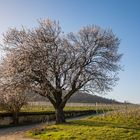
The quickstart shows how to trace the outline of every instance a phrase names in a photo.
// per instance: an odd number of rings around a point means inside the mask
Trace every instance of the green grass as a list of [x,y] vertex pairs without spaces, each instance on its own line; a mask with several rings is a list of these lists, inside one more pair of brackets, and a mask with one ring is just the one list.
[[[54,111],[54,108],[51,106],[23,106],[21,110],[21,112],[35,112],[50,111]],[[63,109],[66,111],[70,111],[81,110],[95,110],[95,107],[93,106],[67,106]]]
[[90,117],[85,119],[68,122],[67,124],[57,125],[53,125],[47,126],[43,128],[34,129],[34,130],[28,132],[27,134],[29,137],[38,138],[42,140],[140,140],[140,110],[132,110],[125,112],[125,111],[113,113],[114,114],[110,113],[108,115],[95,117]]
[[[114,105],[110,104],[110,105],[101,104],[97,106],[94,105],[96,104],[88,104],[90,105],[86,104],[82,103],[83,104],[78,104],[78,105],[74,103],[70,104],[72,105],[67,104],[64,109],[65,111],[69,111],[82,110],[80,111],[85,110],[101,110],[106,111],[115,110],[121,107],[122,109],[122,105],[118,106],[120,105]],[[47,105],[43,104],[41,104],[37,103],[39,104],[34,105],[36,104],[28,104],[24,106],[21,108],[21,112],[34,112],[49,111],[54,111],[53,105],[52,107],[50,104],[45,104]]]
[[[51,106],[33,106],[25,105],[27,106],[23,106],[20,111],[21,112],[42,112],[46,111],[50,112],[51,111],[55,111],[53,107]],[[97,109],[93,106],[67,106],[63,109],[66,111],[74,111],[79,110],[77,111],[82,110],[93,110]],[[6,110],[0,109],[0,112],[6,112]],[[99,109],[97,110],[102,110],[100,109]]]
[[52,106],[38,105],[26,105],[21,108],[21,112],[38,112],[49,111],[47,112],[51,111],[54,111],[54,108]]
[[[90,105],[82,103],[83,104],[78,104],[78,105],[74,103],[70,105],[69,104],[65,106],[64,110],[67,111],[83,110],[95,110],[99,111],[97,110],[107,111],[114,110],[120,108],[120,106],[122,107],[122,105],[114,105],[110,104],[110,105],[101,104],[97,106],[96,106],[93,104]],[[52,105],[48,103],[46,104],[40,104],[39,102],[36,104],[30,104],[30,103],[26,105],[25,105],[21,108],[20,112],[42,112],[46,111],[51,112],[49,111],[54,111],[54,109]],[[3,109],[0,106],[0,112],[7,112],[7,111]]]

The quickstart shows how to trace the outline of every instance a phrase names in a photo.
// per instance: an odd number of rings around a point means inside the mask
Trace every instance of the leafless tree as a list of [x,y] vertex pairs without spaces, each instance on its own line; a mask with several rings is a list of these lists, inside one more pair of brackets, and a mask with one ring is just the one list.
[[[118,53],[119,40],[116,36],[111,30],[105,30],[93,25],[84,27],[77,33],[70,33],[66,35],[63,32],[58,22],[47,19],[47,20],[39,20],[39,26],[33,29],[27,29],[23,28],[19,30],[15,28],[16,29],[10,29],[4,36],[4,46],[5,54],[4,60],[7,61],[9,54],[14,59],[10,61],[13,68],[7,68],[8,74],[12,76],[17,78],[19,82],[28,86],[35,92],[43,96],[48,98],[53,105],[56,111],[56,123],[61,123],[65,122],[65,119],[63,109],[66,103],[71,96],[79,90],[83,90],[89,92],[96,93],[94,92],[101,93],[110,91],[115,84],[118,79],[117,75],[120,68],[119,62],[122,55]],[[14,81],[15,79],[11,79]]]

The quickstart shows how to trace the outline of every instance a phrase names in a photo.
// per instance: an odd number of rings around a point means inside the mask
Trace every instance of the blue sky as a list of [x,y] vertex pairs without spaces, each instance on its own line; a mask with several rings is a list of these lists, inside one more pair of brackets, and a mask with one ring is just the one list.
[[10,27],[21,27],[22,25],[31,28],[37,25],[37,19],[44,18],[50,18],[54,20],[59,20],[60,23],[64,32],[74,32],[78,31],[82,27],[91,24],[95,24],[100,26],[103,28],[112,28],[113,32],[121,39],[120,52],[124,54],[121,63],[124,67],[124,71],[119,74],[120,79],[117,85],[112,92],[108,93],[105,97],[115,99],[121,101],[127,101],[135,103],[140,103],[140,26],[140,0],[0,0],[0,41],[2,38],[2,34]]

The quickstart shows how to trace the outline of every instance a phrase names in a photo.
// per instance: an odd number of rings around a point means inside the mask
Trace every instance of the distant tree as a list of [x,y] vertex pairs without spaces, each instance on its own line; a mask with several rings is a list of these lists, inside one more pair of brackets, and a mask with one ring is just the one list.
[[105,30],[93,25],[82,28],[78,33],[71,33],[67,35],[64,35],[58,22],[47,19],[47,20],[39,20],[39,26],[33,29],[29,30],[23,28],[19,30],[15,28],[16,29],[10,29],[4,36],[4,43],[3,48],[5,51],[5,56],[4,58],[5,62],[8,58],[8,55],[10,55],[14,58],[10,62],[13,68],[7,68],[8,74],[14,78],[10,79],[13,81],[15,76],[19,81],[28,86],[35,92],[43,96],[48,98],[53,105],[55,109],[56,117],[56,123],[61,123],[65,122],[65,119],[63,109],[66,103],[73,94],[80,90],[91,92],[95,92],[100,93],[110,91],[115,84],[118,79],[117,74],[120,69],[119,61],[122,55],[118,53],[119,39],[115,36],[111,30]]
[[21,87],[17,86],[19,87],[15,86],[17,87],[14,86],[16,85],[12,86],[11,85],[7,87],[7,85],[4,86],[4,85],[0,87],[0,107],[5,110],[13,114],[13,124],[18,124],[19,122],[19,113],[23,105],[27,104],[27,97],[23,90],[25,89],[21,89]]
[[5,62],[5,59],[3,62],[5,63],[1,63],[0,68],[0,107],[5,110],[13,114],[13,123],[18,125],[19,117],[18,115],[23,105],[27,104],[27,95],[26,91],[28,86],[27,86],[21,82],[18,81],[18,75],[15,75],[15,72],[12,65],[10,65],[14,63],[9,63],[13,61],[12,56],[11,58],[9,54],[7,58]]

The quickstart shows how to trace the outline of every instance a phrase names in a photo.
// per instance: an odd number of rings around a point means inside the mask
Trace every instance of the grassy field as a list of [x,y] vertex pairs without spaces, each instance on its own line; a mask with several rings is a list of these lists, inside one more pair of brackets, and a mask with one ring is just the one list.
[[35,138],[38,138],[42,140],[74,140],[72,139],[79,140],[140,140],[140,108],[136,107],[134,108],[126,108],[120,111],[117,111],[94,117],[90,117],[85,119],[68,122],[67,124],[57,125],[52,125],[41,128],[35,129],[27,133],[27,136]]
[[[123,108],[124,108],[124,105],[112,104],[101,104],[85,103],[70,103],[66,104],[66,105],[64,109],[66,111],[81,110],[101,110],[105,111],[116,110]],[[43,102],[36,102],[34,103],[30,103],[22,107],[21,112],[33,112],[48,111],[54,111],[54,110],[53,106],[49,103]]]
[[[115,108],[119,106],[118,105],[114,105],[114,109],[112,105],[98,104],[100,105],[95,106],[95,104],[81,103],[69,103],[65,106],[64,110],[66,111],[81,110],[106,110],[104,111],[108,110],[117,109]],[[48,103],[49,104],[41,103],[36,103],[38,104],[34,103],[36,104],[28,104],[22,107],[21,112],[34,112],[49,111],[54,111],[54,109],[52,105]]]
[[[75,110],[77,111],[81,110],[79,111],[84,110],[96,110],[98,112],[100,110],[104,112],[112,110],[119,110],[126,107],[124,106],[126,105],[121,104],[123,105],[119,104],[121,105],[117,104],[101,104],[97,103],[99,104],[87,103],[69,103],[65,106],[64,111],[75,111]],[[27,103],[29,104],[23,106],[20,111],[21,112],[42,112],[46,111],[50,112],[54,111],[54,107],[49,103],[47,102],[33,102]],[[8,111],[4,110],[0,107],[0,112],[6,112]]]
[[[21,112],[42,112],[46,111],[51,112],[49,111],[54,111],[54,107],[49,103],[43,102],[44,103],[40,102],[37,102],[33,103],[28,103],[28,104],[23,106],[20,111]],[[98,105],[98,107],[94,105],[96,104],[77,103],[69,103],[65,106],[64,110],[67,111],[83,110],[96,110],[94,109],[99,110],[103,110],[101,109],[106,110],[108,109],[109,110],[111,109],[110,105],[109,107],[107,107],[104,105]],[[4,110],[1,108],[0,107],[0,112],[6,112],[6,110]]]

